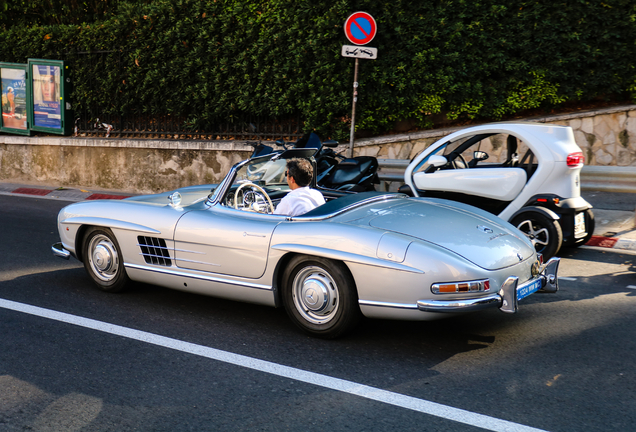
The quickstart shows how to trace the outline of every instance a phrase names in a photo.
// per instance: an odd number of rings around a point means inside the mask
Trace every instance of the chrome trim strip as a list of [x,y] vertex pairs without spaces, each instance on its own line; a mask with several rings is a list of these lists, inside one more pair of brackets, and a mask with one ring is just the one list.
[[208,281],[212,282],[216,282],[239,286],[264,290],[273,290],[272,286],[253,283],[236,281],[212,276],[200,275],[178,270],[162,268],[149,267],[135,264],[124,263],[124,266],[128,268],[159,273],[175,276]]
[[161,234],[161,232],[152,228],[132,223],[112,219],[95,217],[71,217],[60,222],[60,225],[65,224],[71,224],[82,225],[87,224],[125,230],[141,232],[153,234]]
[[266,238],[267,237],[266,235],[256,234],[245,232],[244,231],[243,235],[246,236],[262,238]]
[[61,258],[68,260],[70,257],[70,252],[64,248],[62,243],[60,242],[56,242],[58,243],[53,244],[51,248],[54,255]]
[[449,300],[418,300],[417,305],[419,310],[427,312],[440,312],[444,313],[453,312],[466,312],[484,309],[495,306],[500,306],[503,298],[498,294],[492,294],[488,296],[478,298]]
[[195,254],[199,254],[206,255],[206,253],[204,252],[190,250],[180,249],[174,248],[176,249],[172,249],[176,252],[183,252]]
[[137,246],[142,247],[154,248],[157,249],[169,250],[171,249],[166,246],[164,247],[162,246],[158,246],[146,244],[139,244],[138,242]]
[[139,255],[146,257],[160,258],[163,259],[168,260],[172,260],[172,257],[170,256],[166,256],[149,254],[139,253]]
[[220,267],[222,265],[218,264],[210,263],[200,261],[184,259],[182,258],[174,258],[174,261],[189,262],[187,263],[202,264],[207,265]]
[[359,305],[365,306],[384,307],[392,308],[407,309],[414,309],[414,310],[418,309],[418,304],[409,304],[395,303],[383,302],[368,300],[359,300]]
[[330,249],[296,244],[279,244],[271,246],[271,249],[317,256],[344,261],[373,266],[420,274],[426,273],[421,270],[401,264],[384,260],[378,258],[374,258],[352,253]]

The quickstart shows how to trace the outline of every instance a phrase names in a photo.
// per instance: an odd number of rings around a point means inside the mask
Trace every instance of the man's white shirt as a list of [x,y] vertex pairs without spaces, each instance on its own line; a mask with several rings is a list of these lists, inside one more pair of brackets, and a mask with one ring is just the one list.
[[289,192],[279,203],[276,208],[274,214],[293,216],[301,215],[325,203],[324,198],[320,192],[307,186],[305,187],[300,187]]

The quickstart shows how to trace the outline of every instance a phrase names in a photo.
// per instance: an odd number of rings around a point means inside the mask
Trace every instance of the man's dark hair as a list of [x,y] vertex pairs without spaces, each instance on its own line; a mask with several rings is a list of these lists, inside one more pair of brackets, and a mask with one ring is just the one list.
[[306,159],[294,158],[287,161],[287,166],[288,176],[293,177],[295,181],[298,186],[303,187],[307,186],[310,184],[313,177],[313,167],[310,161]]

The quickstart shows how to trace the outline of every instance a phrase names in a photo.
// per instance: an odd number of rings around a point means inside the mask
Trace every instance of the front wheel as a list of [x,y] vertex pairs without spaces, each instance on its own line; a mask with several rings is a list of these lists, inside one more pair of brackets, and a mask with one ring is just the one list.
[[109,292],[119,292],[125,289],[129,281],[123,263],[123,258],[119,246],[115,237],[110,229],[101,227],[93,227],[86,232],[83,248],[83,256],[84,266],[86,270],[96,284],[102,291]]
[[553,257],[559,250],[563,242],[563,236],[561,228],[558,222],[537,211],[526,211],[516,216],[509,222],[527,235],[534,246],[537,253],[543,254],[543,260],[546,261]]
[[348,270],[343,264],[318,257],[296,256],[290,261],[283,275],[282,296],[283,304],[288,315],[297,326],[310,335],[327,339],[335,338],[345,333],[353,328],[359,320],[361,315],[358,305],[358,299],[354,281]]

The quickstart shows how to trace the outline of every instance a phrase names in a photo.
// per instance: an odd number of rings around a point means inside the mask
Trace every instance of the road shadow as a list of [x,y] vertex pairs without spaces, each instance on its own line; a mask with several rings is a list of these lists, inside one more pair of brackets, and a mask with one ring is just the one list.
[[[0,296],[6,299],[139,330],[265,360],[376,385],[383,385],[390,375],[393,382],[401,373],[396,371],[417,368],[420,379],[438,374],[430,368],[458,354],[488,348],[496,339],[494,334],[485,332],[469,318],[459,317],[430,322],[413,322],[364,319],[350,334],[335,340],[323,340],[310,337],[295,327],[283,309],[225,300],[135,282],[127,292],[115,294],[100,292],[81,267],[19,277],[12,280],[0,282]],[[370,383],[365,371],[383,363],[392,365],[392,372],[375,377]]]

